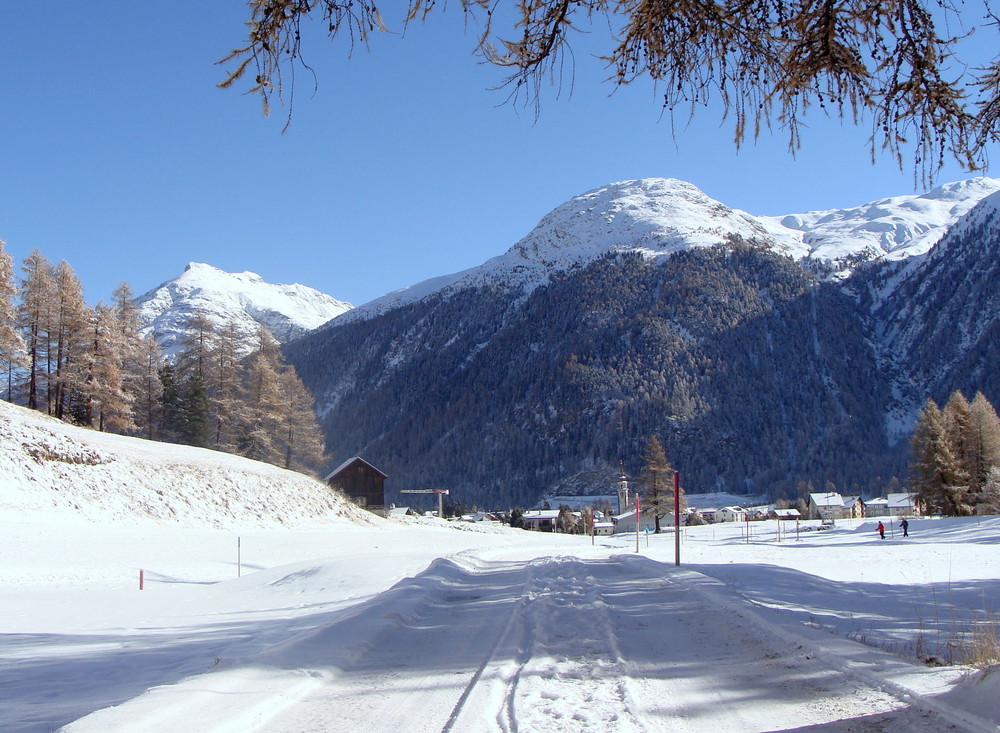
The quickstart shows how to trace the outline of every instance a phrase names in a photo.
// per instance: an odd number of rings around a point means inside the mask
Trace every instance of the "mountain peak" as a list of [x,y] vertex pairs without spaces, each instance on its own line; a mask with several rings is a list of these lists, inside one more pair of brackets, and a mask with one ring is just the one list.
[[241,340],[249,352],[259,325],[265,325],[279,342],[285,342],[317,327],[351,309],[352,305],[300,284],[270,284],[254,272],[230,273],[205,263],[190,262],[179,277],[162,284],[137,299],[142,331],[155,333],[161,348],[169,355],[175,354],[186,332],[188,321],[196,313],[205,314],[219,330],[231,323],[235,324]]

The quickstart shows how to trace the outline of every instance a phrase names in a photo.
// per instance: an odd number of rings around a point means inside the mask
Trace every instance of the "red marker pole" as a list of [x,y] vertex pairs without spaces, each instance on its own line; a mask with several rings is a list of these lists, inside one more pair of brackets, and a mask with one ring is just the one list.
[[141,568],[139,574],[139,589],[140,591],[144,589],[144,572]]
[[674,471],[674,503],[675,525],[675,565],[680,566],[680,488],[679,471]]
[[639,553],[639,542],[640,520],[640,500],[639,493],[636,491],[635,500],[635,512],[636,534],[636,553]]

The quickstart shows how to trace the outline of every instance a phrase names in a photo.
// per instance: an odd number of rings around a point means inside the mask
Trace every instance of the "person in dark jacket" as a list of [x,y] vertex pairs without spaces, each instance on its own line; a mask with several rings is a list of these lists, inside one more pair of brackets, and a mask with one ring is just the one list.
[[900,523],[900,527],[902,528],[904,537],[908,537],[908,522],[904,517]]

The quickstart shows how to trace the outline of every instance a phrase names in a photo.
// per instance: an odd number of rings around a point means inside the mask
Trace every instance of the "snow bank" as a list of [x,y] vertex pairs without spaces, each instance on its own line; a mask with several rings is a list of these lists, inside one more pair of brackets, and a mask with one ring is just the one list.
[[187,525],[217,527],[291,525],[323,517],[336,517],[368,525],[378,520],[354,506],[317,480],[270,465],[214,451],[108,434],[76,427],[20,407],[0,401],[0,518],[5,514],[22,517],[26,513],[53,512],[105,523],[163,520]]

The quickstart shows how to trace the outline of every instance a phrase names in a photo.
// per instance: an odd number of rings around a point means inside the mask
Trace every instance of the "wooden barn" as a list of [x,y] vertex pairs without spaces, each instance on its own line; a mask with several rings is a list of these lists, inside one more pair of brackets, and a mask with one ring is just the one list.
[[347,460],[332,472],[324,479],[327,484],[342,491],[359,506],[366,509],[379,512],[384,510],[385,506],[384,491],[384,483],[387,475],[363,459],[357,456]]

